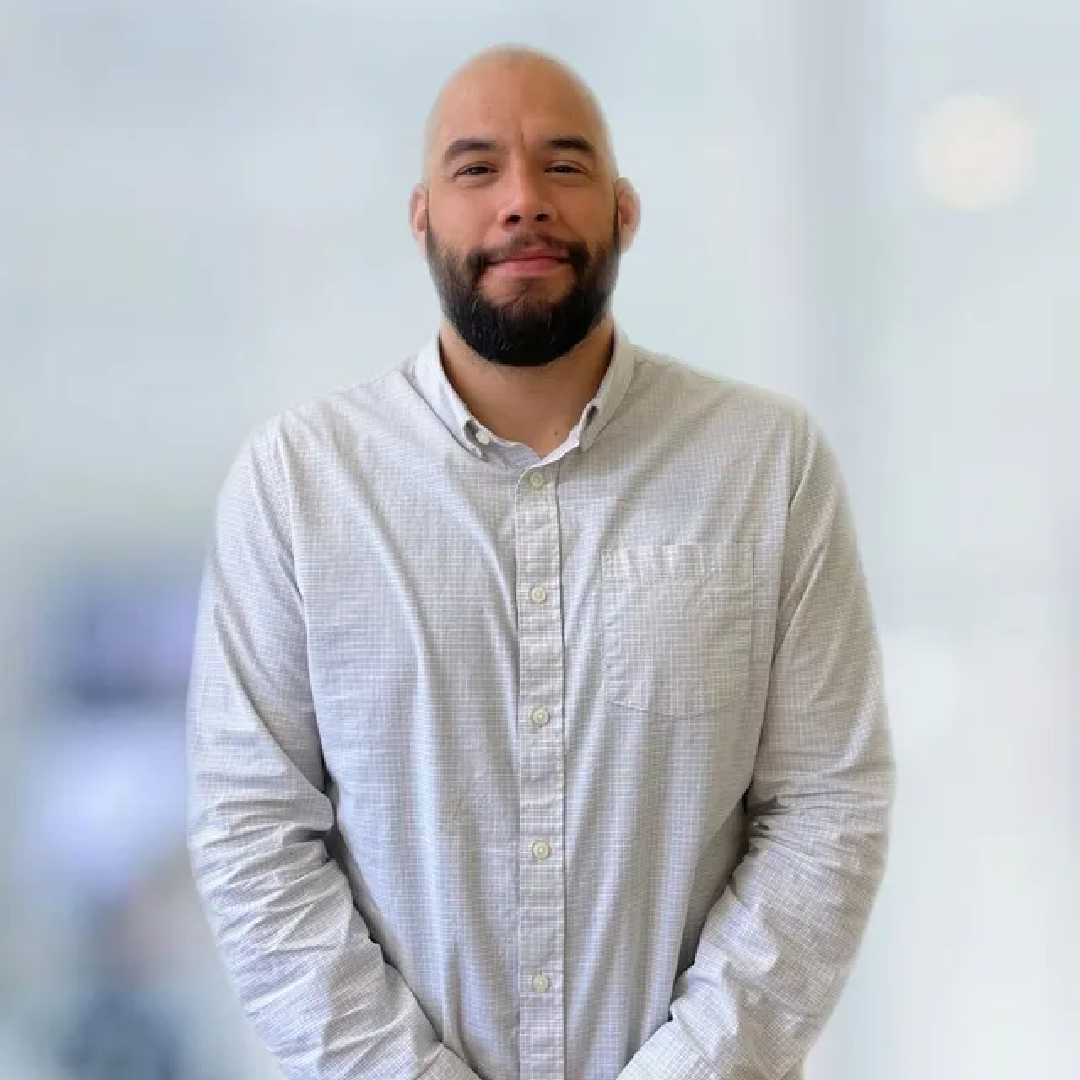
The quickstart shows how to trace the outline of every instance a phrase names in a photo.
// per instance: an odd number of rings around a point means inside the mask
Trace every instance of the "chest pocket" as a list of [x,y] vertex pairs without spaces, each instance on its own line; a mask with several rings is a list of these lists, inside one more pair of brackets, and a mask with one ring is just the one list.
[[658,716],[683,717],[741,709],[748,689],[752,624],[752,545],[732,542],[720,544],[643,544],[602,550],[603,687],[605,699],[612,704]]

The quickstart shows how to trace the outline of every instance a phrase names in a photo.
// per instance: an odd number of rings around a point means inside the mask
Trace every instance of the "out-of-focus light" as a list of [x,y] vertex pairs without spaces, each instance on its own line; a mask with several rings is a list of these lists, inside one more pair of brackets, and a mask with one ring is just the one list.
[[1033,121],[1014,104],[987,96],[967,95],[946,101],[934,109],[924,120],[919,133],[918,164],[921,183],[930,197],[950,208],[967,211],[984,211],[1007,204],[1020,196],[1030,180],[1034,164],[1035,134]]

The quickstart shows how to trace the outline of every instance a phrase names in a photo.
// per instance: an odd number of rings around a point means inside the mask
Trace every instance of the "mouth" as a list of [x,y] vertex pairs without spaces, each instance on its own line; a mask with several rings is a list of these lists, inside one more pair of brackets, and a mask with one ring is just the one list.
[[513,276],[531,276],[548,274],[567,264],[568,260],[564,257],[555,253],[529,252],[496,261],[491,264],[491,269],[495,271]]

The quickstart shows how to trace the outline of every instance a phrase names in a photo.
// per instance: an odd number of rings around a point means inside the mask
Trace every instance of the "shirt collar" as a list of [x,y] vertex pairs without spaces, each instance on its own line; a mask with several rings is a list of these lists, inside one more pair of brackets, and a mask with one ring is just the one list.
[[[437,330],[418,354],[415,363],[415,384],[424,399],[462,444],[472,452],[482,451],[484,444],[495,440],[496,436],[483,428],[466,406],[448,379],[442,364]],[[634,346],[620,326],[616,323],[614,351],[601,383],[595,395],[586,405],[571,435],[583,451],[589,447],[614,415],[630,384],[634,367]]]

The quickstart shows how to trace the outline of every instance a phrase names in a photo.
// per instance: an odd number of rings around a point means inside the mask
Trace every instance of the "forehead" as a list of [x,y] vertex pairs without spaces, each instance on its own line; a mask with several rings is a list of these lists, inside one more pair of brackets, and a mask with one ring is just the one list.
[[601,121],[587,91],[562,72],[544,65],[484,65],[463,73],[446,90],[437,107],[432,130],[432,149],[440,151],[456,139],[464,136],[523,137],[527,140],[554,134],[582,134],[599,146],[602,142]]

